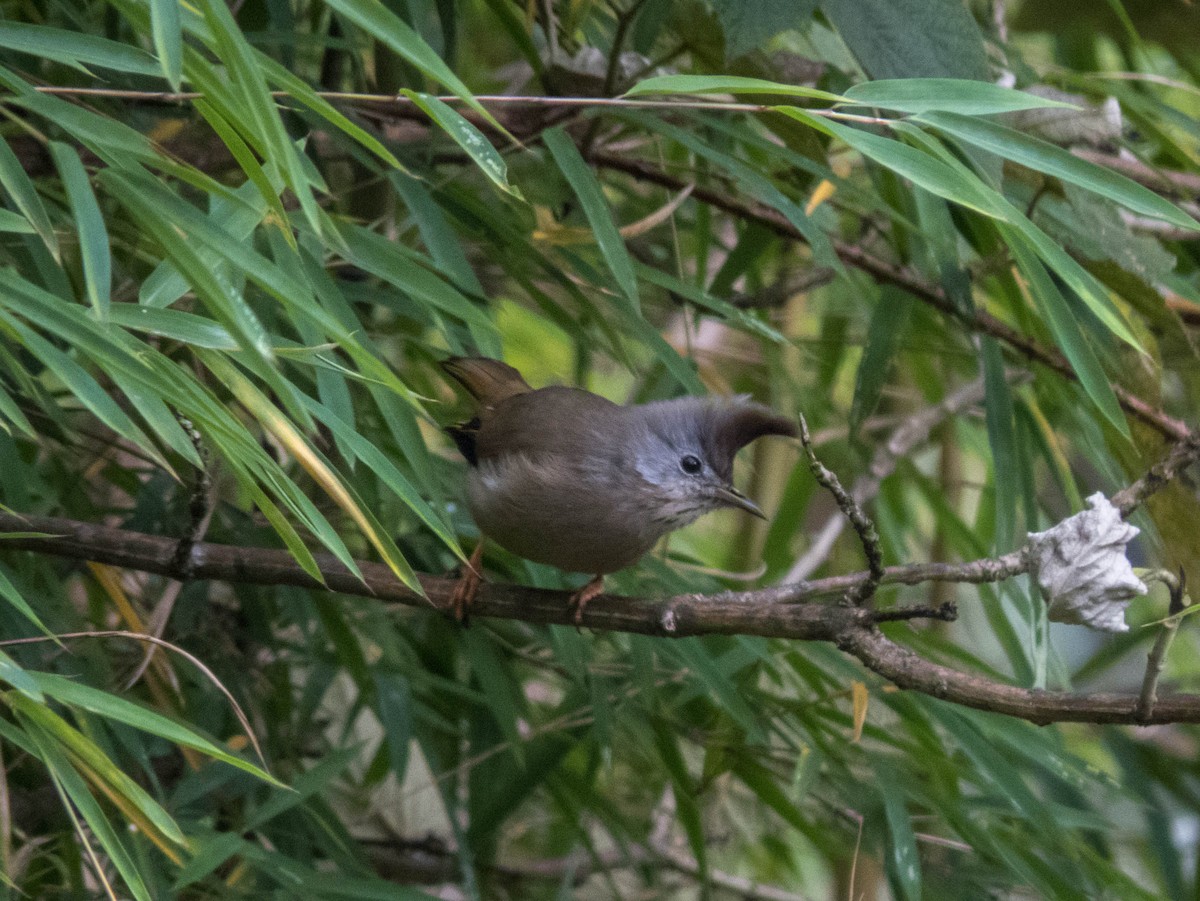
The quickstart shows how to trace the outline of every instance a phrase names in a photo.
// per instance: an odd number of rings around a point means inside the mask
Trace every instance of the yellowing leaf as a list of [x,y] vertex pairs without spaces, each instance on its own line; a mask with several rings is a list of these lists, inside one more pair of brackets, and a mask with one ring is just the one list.
[[823,203],[835,194],[837,189],[833,182],[827,179],[823,179],[814,190],[805,207],[805,214],[811,216],[814,211]]
[[867,714],[869,701],[869,695],[867,687],[863,682],[856,680],[851,683],[852,710],[853,716],[853,731],[851,742],[858,743],[861,738]]

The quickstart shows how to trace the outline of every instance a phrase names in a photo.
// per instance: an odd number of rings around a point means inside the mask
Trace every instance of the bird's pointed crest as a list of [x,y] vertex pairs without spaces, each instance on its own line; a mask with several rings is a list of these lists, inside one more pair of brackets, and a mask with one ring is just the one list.
[[721,476],[727,480],[731,477],[733,460],[739,450],[760,437],[771,435],[793,437],[799,435],[795,421],[779,415],[768,408],[749,401],[741,396],[731,401],[708,403],[703,415],[707,427],[701,431],[710,461]]

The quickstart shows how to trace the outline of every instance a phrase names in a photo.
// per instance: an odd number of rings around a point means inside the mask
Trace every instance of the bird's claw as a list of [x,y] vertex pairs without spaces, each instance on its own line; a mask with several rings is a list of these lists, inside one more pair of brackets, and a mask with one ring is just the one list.
[[581,626],[584,610],[589,601],[603,593],[603,575],[598,575],[573,594],[569,600],[570,607],[574,610],[574,622],[578,630]]
[[477,595],[482,581],[481,574],[482,554],[483,546],[481,542],[475,549],[462,571],[461,575],[455,586],[450,599],[450,604],[452,612],[456,621],[465,627],[469,625],[470,609]]

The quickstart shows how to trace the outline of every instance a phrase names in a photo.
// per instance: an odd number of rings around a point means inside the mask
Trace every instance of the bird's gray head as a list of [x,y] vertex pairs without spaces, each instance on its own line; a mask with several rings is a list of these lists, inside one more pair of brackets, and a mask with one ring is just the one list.
[[757,438],[767,435],[797,436],[796,424],[764,407],[740,397],[730,400],[680,398],[629,408],[637,417],[636,469],[655,494],[653,516],[663,524],[664,531],[682,527],[703,514],[722,507],[737,507],[765,519],[757,506],[732,486],[733,459],[739,450]]

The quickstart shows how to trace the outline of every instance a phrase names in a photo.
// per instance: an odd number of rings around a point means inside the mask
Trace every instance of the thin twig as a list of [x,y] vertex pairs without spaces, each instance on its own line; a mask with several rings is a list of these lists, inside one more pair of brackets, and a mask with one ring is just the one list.
[[[943,422],[980,403],[985,396],[985,383],[981,377],[949,394],[939,403],[920,410],[902,420],[884,442],[879,444],[865,474],[859,477],[850,489],[850,495],[860,505],[870,502],[878,492],[883,480],[893,472],[898,462],[927,440],[935,428]],[[846,521],[842,515],[834,514],[820,527],[816,529],[806,551],[791,567],[780,582],[797,582],[808,578],[827,558],[834,544],[843,531]],[[1029,377],[1027,373],[1013,371],[1007,376],[1012,383]]]
[[1200,459],[1200,432],[1193,432],[1175,444],[1163,459],[1155,463],[1145,475],[1113,496],[1112,502],[1125,518],[1144,501],[1168,484],[1187,468]]
[[1154,574],[1146,579],[1160,581],[1167,585],[1170,595],[1167,619],[1163,622],[1155,643],[1148,655],[1147,666],[1135,713],[1138,721],[1144,723],[1149,721],[1157,701],[1157,686],[1165,665],[1167,653],[1178,631],[1182,613],[1185,609],[1186,573],[1181,566],[1178,576],[1165,571]]
[[872,521],[857,502],[846,492],[835,474],[822,464],[815,454],[805,417],[799,414],[800,439],[808,458],[810,470],[818,482],[833,495],[839,507],[853,526],[860,539],[868,565],[869,577],[848,590],[843,600],[850,606],[867,606],[885,577],[879,536]]

